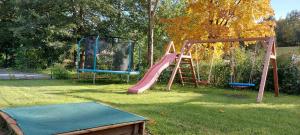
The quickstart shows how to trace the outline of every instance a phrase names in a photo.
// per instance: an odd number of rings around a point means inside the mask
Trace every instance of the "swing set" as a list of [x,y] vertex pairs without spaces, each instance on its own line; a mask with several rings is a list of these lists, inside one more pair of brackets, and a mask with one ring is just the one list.
[[[246,42],[247,41],[260,41],[263,47],[266,51],[262,73],[261,80],[259,87],[259,91],[257,97],[257,102],[261,102],[263,97],[268,71],[271,63],[273,69],[274,89],[276,98],[279,94],[278,74],[277,70],[276,51],[275,38],[273,37],[259,37],[255,38],[244,38],[224,39],[220,39],[198,40],[189,40],[185,41],[181,49],[181,52],[177,56],[175,61],[176,63],[166,89],[170,90],[177,73],[183,86],[186,83],[185,80],[189,80],[196,86],[202,82],[210,82],[211,71],[214,63],[214,53],[210,64],[210,68],[208,80],[199,80],[199,74],[196,80],[197,76],[195,70],[191,51],[192,51],[193,46],[201,44],[220,43]],[[251,70],[248,83],[235,82],[233,78],[233,72],[231,82],[228,84],[234,87],[238,88],[252,87],[256,85],[252,81],[252,76],[256,58],[255,55],[253,55]],[[173,44],[171,41],[168,48],[167,53],[171,54],[176,52]],[[189,79],[183,74],[186,73],[183,69],[188,69],[188,71],[192,73]],[[199,63],[199,59],[196,59],[196,70],[200,72]],[[256,46],[254,54],[257,54],[257,48]],[[183,66],[186,62],[189,67]],[[196,53],[200,53],[197,50]],[[214,48],[215,53],[216,48]]]

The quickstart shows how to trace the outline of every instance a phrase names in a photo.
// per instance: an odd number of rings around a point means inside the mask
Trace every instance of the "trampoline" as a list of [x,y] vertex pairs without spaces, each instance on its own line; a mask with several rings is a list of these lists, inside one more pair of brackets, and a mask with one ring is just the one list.
[[144,134],[145,123],[146,119],[140,116],[136,115],[113,108],[106,105],[90,102],[92,103],[77,103],[54,105],[39,106],[2,109],[0,113],[1,115],[1,123],[6,123],[9,130],[15,132],[12,134],[23,135],[47,135],[60,134],[64,135],[85,134],[109,134],[140,135]]
[[[85,37],[81,39],[78,43],[77,48],[77,59],[76,65],[79,79],[79,73],[84,72],[90,72],[94,73],[94,83],[96,74],[97,73],[123,74],[127,75],[127,83],[129,80],[131,75],[140,75],[140,48],[138,48],[138,52],[135,54],[135,45],[133,41],[121,38],[112,37],[106,38],[102,38],[98,36],[88,36],[90,37]],[[138,60],[138,64],[136,66],[134,63],[135,58]]]

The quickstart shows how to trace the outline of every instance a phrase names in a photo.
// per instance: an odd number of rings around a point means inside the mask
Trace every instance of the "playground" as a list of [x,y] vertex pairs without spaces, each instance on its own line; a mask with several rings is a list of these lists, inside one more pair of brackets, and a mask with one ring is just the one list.
[[154,0],[132,1],[128,0],[108,1],[99,0],[73,1],[60,0],[54,1],[13,1],[5,0],[0,2],[0,58],[0,135],[199,135],[295,135],[300,135],[300,8],[297,2],[290,0],[283,1],[273,0]]
[[118,82],[112,83],[95,82],[100,85],[90,85],[91,81],[87,84],[86,82],[48,80],[20,80],[18,81],[0,81],[0,95],[1,93],[0,104],[1,107],[11,107],[56,104],[86,102],[101,102],[123,110],[141,115],[149,119],[146,130],[151,134],[170,134],[174,135],[191,134],[256,134],[265,135],[298,134],[300,128],[299,122],[300,116],[299,112],[300,106],[300,100],[298,96],[294,96],[282,94],[277,98],[270,92],[265,93],[264,103],[259,104],[255,103],[256,92],[244,90],[236,90],[212,88],[201,86],[198,88],[175,85],[170,92],[164,91],[165,84],[157,84],[151,91],[147,91],[141,95],[129,95],[125,93],[132,84],[118,84]]

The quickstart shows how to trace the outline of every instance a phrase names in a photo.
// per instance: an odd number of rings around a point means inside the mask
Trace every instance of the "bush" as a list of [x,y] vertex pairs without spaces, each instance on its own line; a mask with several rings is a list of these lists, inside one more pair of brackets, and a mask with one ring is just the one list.
[[20,70],[33,70],[45,68],[47,67],[47,62],[41,58],[41,51],[38,49],[29,49],[19,48],[21,49],[17,50],[15,62],[16,66],[15,67]]
[[[297,64],[292,62],[290,58],[291,57],[286,57],[284,54],[283,56],[279,56],[277,60],[278,62],[278,72],[279,84],[280,92],[286,93],[289,94],[300,94],[300,70]],[[266,89],[270,91],[272,91],[274,90],[273,73],[272,69],[270,69],[268,78],[267,85]]]
[[70,77],[70,73],[65,67],[60,64],[55,64],[53,68],[52,69],[52,73],[54,78],[57,79],[69,79]]
[[212,76],[211,81],[214,86],[220,87],[224,87],[228,86],[228,84],[230,80],[230,74],[231,70],[230,65],[223,63],[215,63],[212,72]]

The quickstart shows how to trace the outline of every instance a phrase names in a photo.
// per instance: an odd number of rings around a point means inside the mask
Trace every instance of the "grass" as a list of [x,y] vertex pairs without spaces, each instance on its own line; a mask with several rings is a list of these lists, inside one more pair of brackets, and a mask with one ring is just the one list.
[[131,85],[121,84],[109,84],[105,83],[94,85],[86,82],[82,82],[59,80],[16,80],[12,81],[0,81],[0,108],[23,106],[68,103],[92,101],[105,103],[117,108],[144,116],[149,119],[147,126],[148,131],[152,134],[158,135],[171,134],[169,135],[198,134],[229,134],[233,135],[238,134],[250,135],[254,134],[263,135],[283,135],[300,134],[300,96],[282,95],[276,99],[273,94],[268,92],[265,93],[264,102],[259,104],[255,103],[256,92],[243,90],[241,91],[229,89],[221,89],[205,87],[194,88],[190,87],[174,86],[172,91],[168,92],[164,90],[165,85],[158,85],[152,90],[140,95],[130,95],[126,94],[126,90]]
[[291,56],[293,54],[300,55],[300,47],[277,47],[277,50],[278,56],[283,55],[290,55]]

